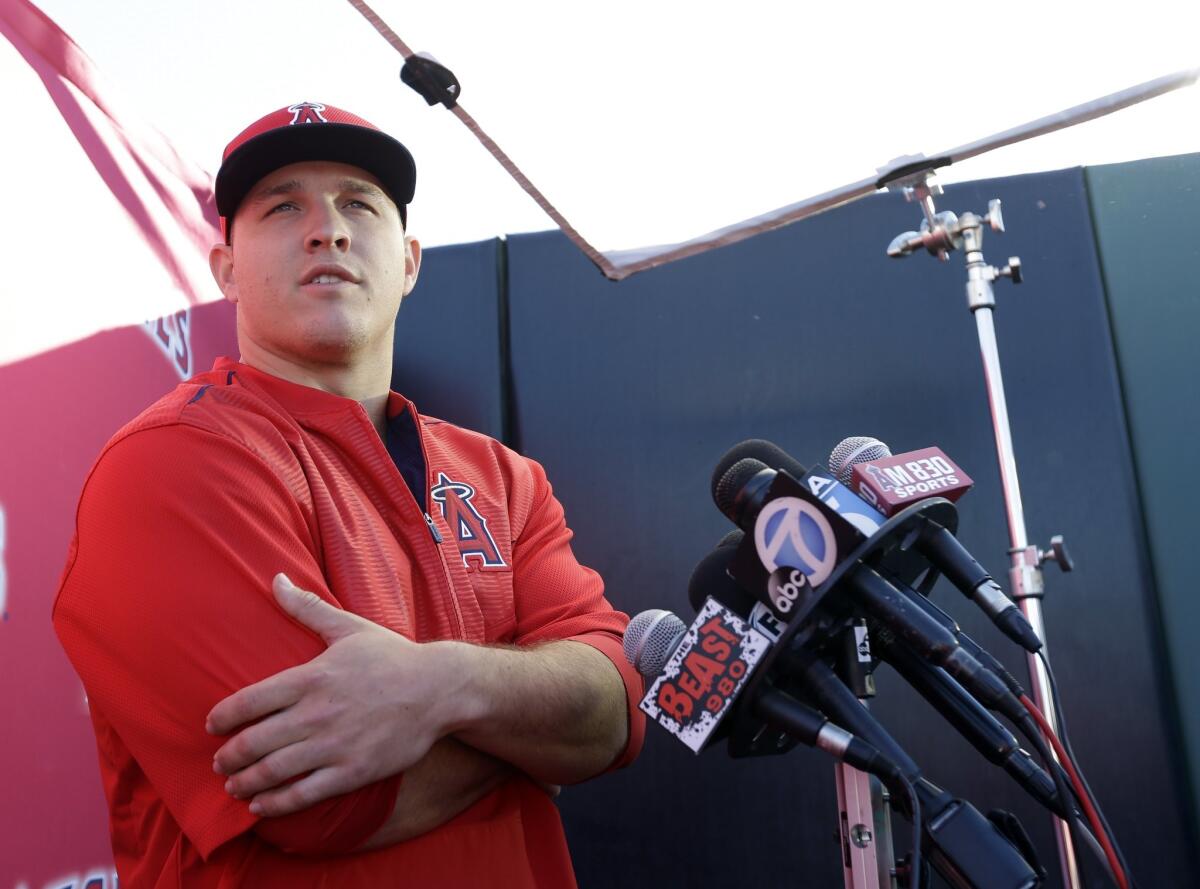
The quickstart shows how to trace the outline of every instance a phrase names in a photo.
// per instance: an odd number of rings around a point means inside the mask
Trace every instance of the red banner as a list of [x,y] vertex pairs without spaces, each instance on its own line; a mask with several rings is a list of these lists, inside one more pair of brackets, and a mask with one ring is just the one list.
[[0,889],[108,889],[116,885],[95,744],[83,689],[52,633],[50,610],[73,527],[74,509],[87,471],[110,434],[183,378],[208,367],[217,354],[237,355],[232,307],[223,301],[206,268],[208,249],[218,238],[210,175],[179,157],[167,140],[102,98],[95,69],[72,40],[26,0],[2,0],[0,15],[0,67],[7,87],[4,167],[18,197],[8,194],[0,234],[10,247],[0,306],[0,715]]

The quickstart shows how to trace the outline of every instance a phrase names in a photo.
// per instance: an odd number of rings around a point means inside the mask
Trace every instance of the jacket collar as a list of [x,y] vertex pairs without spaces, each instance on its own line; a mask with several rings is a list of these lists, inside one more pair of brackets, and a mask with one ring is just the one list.
[[[212,371],[228,378],[231,373],[236,375],[241,383],[248,388],[265,394],[282,407],[290,415],[344,413],[351,411],[359,403],[353,399],[287,380],[227,357],[218,357],[215,362]],[[386,416],[389,420],[408,409],[415,419],[419,416],[414,405],[403,396],[390,390]]]

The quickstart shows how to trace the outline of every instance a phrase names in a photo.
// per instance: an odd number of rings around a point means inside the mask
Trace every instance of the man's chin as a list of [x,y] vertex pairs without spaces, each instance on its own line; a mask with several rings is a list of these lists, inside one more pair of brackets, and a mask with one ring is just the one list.
[[300,360],[324,364],[348,365],[353,363],[358,356],[362,354],[366,338],[339,338],[326,336],[309,338],[295,352]]

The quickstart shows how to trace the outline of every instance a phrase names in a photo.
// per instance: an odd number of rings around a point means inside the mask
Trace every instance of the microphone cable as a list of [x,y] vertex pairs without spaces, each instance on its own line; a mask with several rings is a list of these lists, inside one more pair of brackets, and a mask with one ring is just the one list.
[[[1054,782],[1057,794],[1068,817],[1058,816],[1065,822],[1077,848],[1083,845],[1080,836],[1081,821],[1071,802],[1073,794],[1063,770],[1058,764],[1046,739],[1042,734],[1034,717],[1028,714],[1023,719],[1014,721],[1031,744],[1044,764],[1047,772]],[[1023,706],[1028,707],[1025,703],[1026,698],[1022,695],[1021,699]]]
[[1128,864],[1113,832],[1079,766],[1070,744],[1065,719],[1062,711],[1056,679],[1046,657],[1039,651],[1039,655],[1045,668],[1055,701],[1055,713],[1059,728],[1057,735],[1052,731],[1046,718],[1027,696],[1022,696],[1022,703],[1038,723],[1046,737],[1055,748],[1074,785],[1074,790],[1105,850],[1105,854],[1121,889],[1136,889]]
[[924,828],[919,799],[914,784],[902,775],[898,775],[897,780],[903,787],[906,793],[910,810],[912,831],[912,850],[909,864],[910,868],[908,885],[910,889],[919,889],[922,885],[922,861],[921,848]]
[[1072,783],[1075,797],[1079,800],[1100,844],[1105,859],[1118,889],[1129,889],[1125,875],[1114,851],[1107,831],[1101,825],[1091,801],[1080,784],[1075,767],[1058,738],[1054,735],[1048,722],[1041,712],[1029,698],[1023,697],[1021,701],[1037,723],[1046,740],[1050,742],[1061,761],[1062,768],[1066,771]]

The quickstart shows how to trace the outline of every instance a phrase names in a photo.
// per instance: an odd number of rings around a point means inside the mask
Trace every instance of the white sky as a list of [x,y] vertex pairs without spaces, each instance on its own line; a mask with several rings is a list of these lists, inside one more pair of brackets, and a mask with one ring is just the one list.
[[[937,152],[1167,73],[1200,65],[1200,3],[1145,0],[1135,5],[1053,2],[927,4],[902,18],[898,4],[680,0],[449,2],[374,0],[375,9],[414,50],[427,50],[457,73],[463,86],[463,104],[588,239],[604,250],[683,240],[867,176],[895,156]],[[456,119],[440,107],[430,108],[397,78],[401,59],[346,0],[43,0],[39,5],[94,59],[119,105],[163,131],[188,157],[214,173],[224,144],[242,127],[269,110],[306,99],[345,107],[379,124],[411,147],[420,170],[411,228],[429,246],[554,227]],[[1200,150],[1200,88],[1193,87],[1107,118],[964,163],[943,173],[944,182]]]

